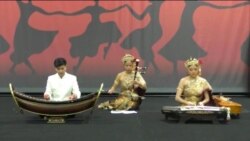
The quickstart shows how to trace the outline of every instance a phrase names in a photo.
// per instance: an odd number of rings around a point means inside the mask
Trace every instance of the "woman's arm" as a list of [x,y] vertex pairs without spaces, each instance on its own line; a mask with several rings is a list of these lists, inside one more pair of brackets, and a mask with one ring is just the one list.
[[200,103],[199,101],[199,105],[203,105],[207,104],[210,100],[210,95],[209,97],[210,94],[208,93],[212,91],[212,87],[211,86],[206,79],[202,78],[204,79],[204,98]]
[[208,103],[209,101],[209,96],[208,91],[205,91],[204,93],[204,97],[203,101],[199,102],[198,104],[202,106]]
[[183,99],[182,96],[183,91],[185,82],[184,78],[182,78],[179,83],[178,85],[176,94],[175,99],[176,101],[184,105],[194,106],[196,104],[191,102],[190,102]]
[[112,94],[120,83],[120,81],[121,73],[119,73],[116,77],[112,86],[109,90],[108,93],[111,94]]
[[143,89],[146,89],[147,88],[146,83],[146,81],[144,79],[141,75],[141,74],[138,73],[137,76],[136,81],[135,79],[134,84]]

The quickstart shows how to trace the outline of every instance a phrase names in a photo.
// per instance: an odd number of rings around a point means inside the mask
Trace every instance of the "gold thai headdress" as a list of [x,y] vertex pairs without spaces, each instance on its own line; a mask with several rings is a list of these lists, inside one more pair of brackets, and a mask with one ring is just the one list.
[[125,54],[122,58],[121,60],[124,65],[126,62],[135,62],[135,57],[134,56],[129,54]]
[[187,69],[192,66],[200,67],[201,63],[198,59],[194,58],[189,58],[189,59],[185,61],[185,66]]

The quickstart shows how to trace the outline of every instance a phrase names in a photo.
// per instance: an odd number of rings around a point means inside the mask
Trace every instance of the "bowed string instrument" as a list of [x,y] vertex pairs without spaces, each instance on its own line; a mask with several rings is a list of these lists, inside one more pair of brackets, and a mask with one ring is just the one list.
[[[136,80],[137,73],[144,74],[146,73],[146,69],[148,68],[144,67],[139,67],[139,64],[140,60],[139,59],[135,59],[135,66],[134,79],[132,80]],[[146,88],[136,87],[133,86],[133,88],[134,92],[138,94],[139,96],[144,97],[144,96],[146,92]]]

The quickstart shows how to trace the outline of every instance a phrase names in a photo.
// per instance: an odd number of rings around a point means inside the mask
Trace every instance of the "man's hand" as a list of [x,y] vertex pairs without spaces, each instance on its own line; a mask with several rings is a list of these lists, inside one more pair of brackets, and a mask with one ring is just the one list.
[[69,96],[69,100],[72,100],[77,99],[77,96],[74,94],[73,94]]
[[50,98],[48,94],[44,94],[44,99],[46,100],[50,100]]

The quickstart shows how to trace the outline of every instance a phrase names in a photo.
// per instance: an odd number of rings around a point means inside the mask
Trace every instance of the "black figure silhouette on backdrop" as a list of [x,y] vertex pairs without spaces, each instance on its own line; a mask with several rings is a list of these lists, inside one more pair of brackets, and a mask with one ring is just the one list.
[[28,1],[28,3],[24,3],[21,1],[17,1],[17,3],[20,9],[20,18],[16,28],[16,30],[14,38],[14,51],[11,55],[10,57],[13,63],[12,67],[10,69],[11,73],[15,73],[15,67],[19,64],[24,63],[31,69],[32,73],[36,73],[32,66],[32,65],[28,60],[31,55],[40,53],[47,48],[48,48],[57,33],[57,31],[43,31],[35,29],[30,26],[28,22],[29,21],[29,17],[36,11],[46,15],[51,15],[54,13],[48,13],[42,9],[33,5],[31,1]]
[[76,15],[84,13],[89,13],[92,17],[92,19],[87,28],[85,32],[78,36],[70,38],[70,41],[72,45],[70,51],[71,56],[74,57],[79,57],[79,59],[77,65],[73,67],[73,72],[76,73],[79,69],[82,62],[86,56],[92,57],[96,55],[99,47],[102,43],[106,43],[108,44],[104,49],[104,53],[103,58],[105,59],[110,47],[113,42],[118,42],[119,38],[121,37],[121,33],[115,22],[106,22],[102,23],[100,20],[100,15],[104,13],[114,12],[119,10],[125,7],[126,5],[121,6],[111,10],[104,9],[104,8],[100,6],[98,0],[95,0],[95,4],[96,5],[87,7],[77,12],[69,14],[67,15]]
[[7,41],[1,36],[0,37],[0,54],[4,53],[9,49],[9,45]]
[[150,22],[144,28],[135,30],[128,35],[121,44],[121,47],[125,49],[130,49],[133,47],[137,48],[138,52],[139,52],[140,56],[145,62],[144,66],[149,67],[149,64],[153,63],[152,64],[155,70],[158,72],[159,70],[155,62],[154,61],[154,53],[152,48],[153,46],[159,39],[162,35],[162,31],[159,19],[159,13],[161,5],[164,1],[151,1],[151,3],[141,15],[139,15],[130,7],[128,7],[129,10],[134,17],[140,20],[142,20],[148,13],[150,17]]
[[249,66],[250,66],[250,35],[249,35],[244,42],[241,48],[241,58],[244,63]]
[[[94,56],[97,52],[100,44],[108,42],[108,46],[104,48],[104,59],[112,43],[113,42],[117,42],[121,36],[121,33],[114,22],[101,23],[99,16],[103,13],[118,11],[124,7],[127,6],[131,13],[138,19],[142,19],[148,12],[151,16],[151,21],[145,28],[137,30],[133,32],[126,38],[122,44],[123,49],[124,48],[134,47],[133,46],[137,47],[139,52],[141,56],[145,61],[146,64],[153,63],[153,65],[157,70],[157,67],[153,60],[154,60],[154,57],[152,49],[152,45],[159,39],[162,34],[160,27],[159,20],[159,11],[162,1],[152,2],[152,5],[147,8],[144,13],[140,16],[135,13],[132,8],[131,8],[126,5],[116,8],[112,10],[107,10],[99,6],[98,1],[96,0],[94,1],[96,2],[94,6],[90,6],[79,11],[75,13],[69,13],[57,12],[49,13],[40,8],[33,5],[32,4],[31,0],[29,0],[28,3],[24,3],[21,1],[17,1],[18,5],[20,9],[20,19],[17,25],[14,40],[14,51],[10,57],[13,63],[12,67],[10,69],[11,72],[15,73],[15,67],[19,64],[24,63],[30,68],[33,73],[36,73],[28,59],[31,55],[40,53],[49,47],[54,38],[58,31],[43,31],[35,29],[29,26],[28,21],[32,13],[36,12],[36,11],[46,15],[60,14],[65,15],[75,15],[83,13],[90,13],[92,16],[92,20],[87,29],[82,35],[75,37],[71,38],[70,40],[72,44],[71,50],[70,52],[73,57],[80,57],[78,64],[74,68],[75,73],[79,68],[85,56]],[[181,45],[191,44],[189,43],[178,45],[177,43],[182,42],[182,38],[177,38],[185,29],[183,23],[173,39],[160,52],[166,59],[171,60],[175,65],[183,56],[179,55],[173,57],[171,54],[175,54],[176,50],[179,54],[179,49],[176,49],[176,47],[181,48],[185,48],[186,51],[188,49]],[[239,7],[250,3],[243,3],[232,6],[217,6],[204,2],[195,2],[195,6],[190,6],[194,9],[203,4],[219,9]],[[191,42],[193,42],[192,37],[194,31],[192,31],[183,37],[191,38]],[[186,9],[189,9],[190,5],[191,4],[187,3]],[[196,57],[195,55],[191,55],[187,53],[187,57],[193,56]],[[168,45],[173,44],[173,50],[172,48]],[[205,52],[202,50],[196,46],[201,52]],[[181,17],[185,19],[185,14]],[[176,43],[170,43],[175,41],[179,41]],[[191,52],[200,52],[194,50]],[[130,39],[132,42],[129,44]],[[168,52],[171,52],[169,56]],[[195,11],[191,9],[190,11]],[[146,41],[146,43],[142,42]]]
[[[246,37],[246,39],[243,44],[241,48],[241,58],[243,62],[247,65],[248,65],[249,68],[250,66],[250,34],[247,39]],[[248,87],[248,91],[250,91],[250,75],[248,72],[248,81],[247,79]]]
[[183,14],[181,18],[180,25],[180,26],[174,37],[159,51],[159,55],[160,54],[168,60],[172,62],[173,64],[173,74],[178,75],[177,66],[177,61],[180,60],[186,60],[191,57],[199,58],[202,57],[206,56],[206,52],[193,40],[193,36],[195,32],[195,29],[193,24],[193,20],[192,18],[195,11],[198,7],[203,6],[208,6],[213,8],[220,9],[234,8],[242,6],[249,4],[249,2],[245,2],[233,5],[234,6],[221,6],[213,5],[213,4],[202,1],[194,1],[196,2],[190,1],[185,1],[186,5],[183,11]]

